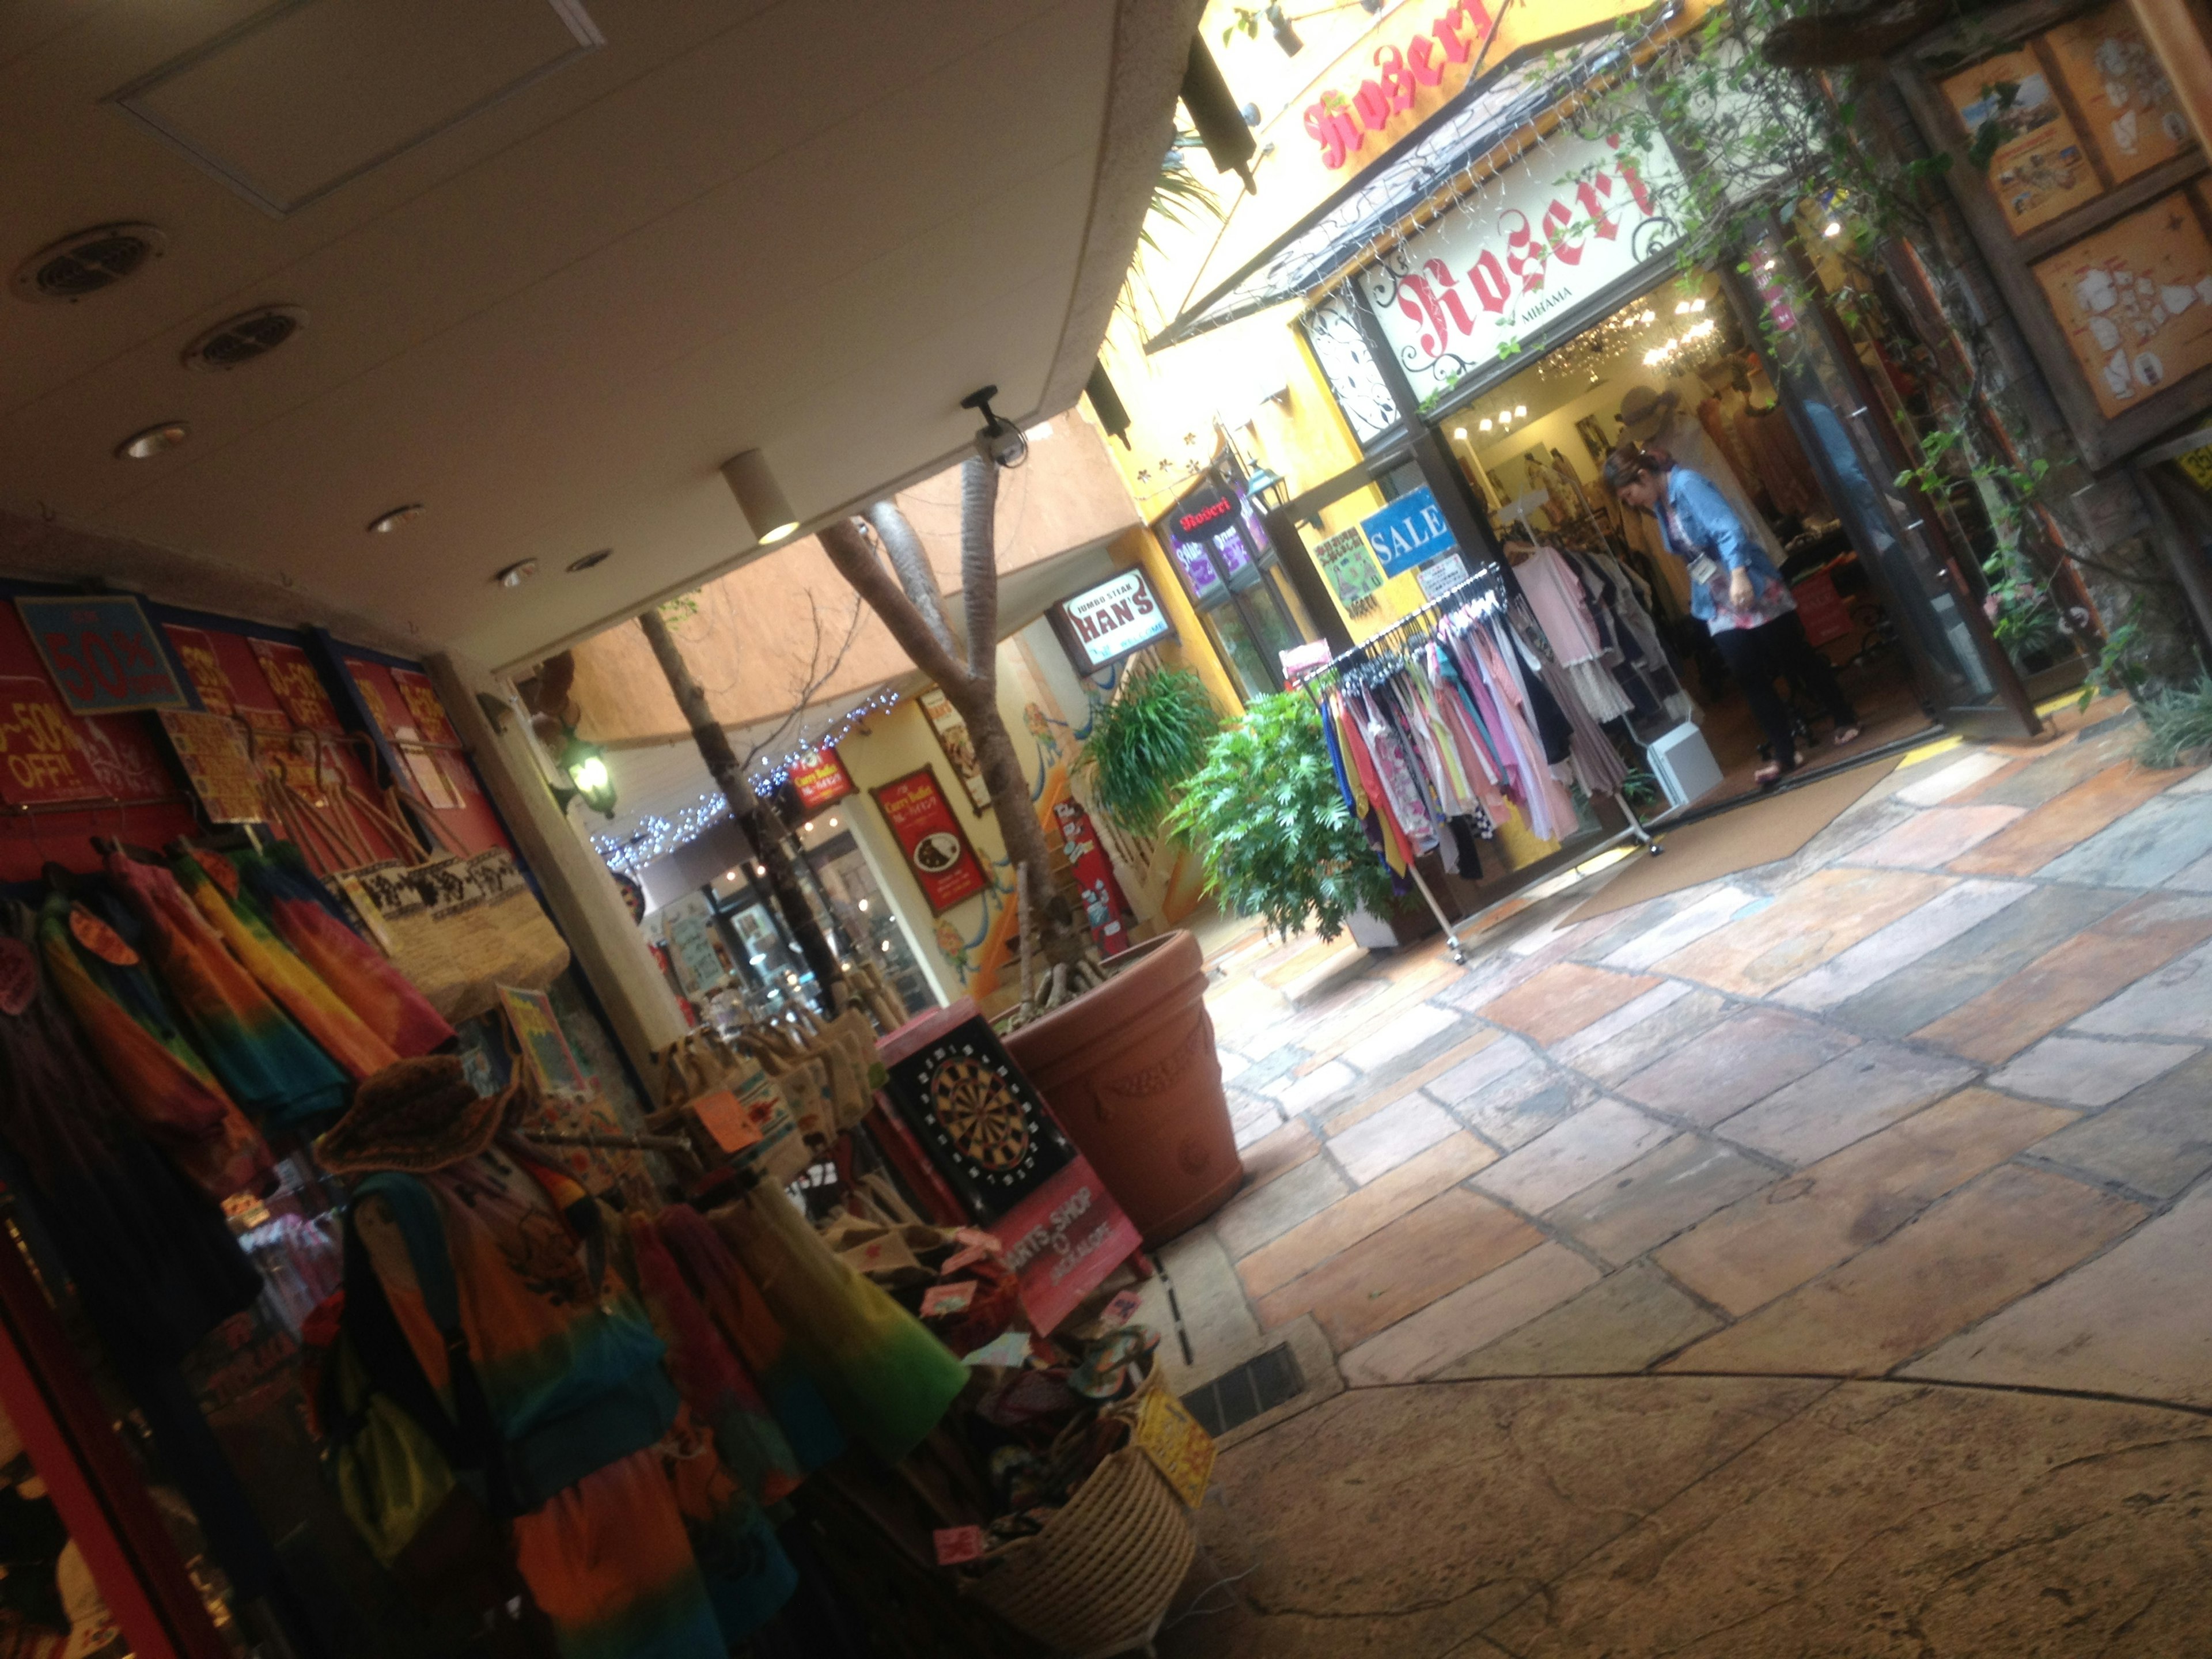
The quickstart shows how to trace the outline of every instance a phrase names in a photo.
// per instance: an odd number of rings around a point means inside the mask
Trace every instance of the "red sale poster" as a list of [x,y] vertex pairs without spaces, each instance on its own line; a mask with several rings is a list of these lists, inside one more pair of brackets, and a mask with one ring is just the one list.
[[343,730],[311,658],[299,646],[256,636],[250,641],[264,676],[296,727],[341,735]]
[[1142,1242],[1134,1224],[1113,1199],[1086,1160],[1079,1156],[992,1224],[992,1232],[1000,1241],[1020,1280],[1022,1302],[1036,1331],[1049,1334],[1122,1262],[1139,1249]]
[[0,676],[0,796],[11,805],[22,805],[103,799],[107,796],[83,758],[85,747],[81,727],[43,678],[25,675]]
[[924,767],[871,791],[933,913],[940,914],[987,890],[985,872],[953,813],[932,768]]

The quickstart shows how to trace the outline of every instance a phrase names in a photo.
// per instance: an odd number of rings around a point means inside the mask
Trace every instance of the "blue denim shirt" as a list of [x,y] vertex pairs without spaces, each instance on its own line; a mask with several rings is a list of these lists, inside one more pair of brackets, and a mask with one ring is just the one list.
[[[1759,626],[1795,607],[1788,588],[1760,543],[1746,531],[1735,509],[1710,479],[1678,464],[1667,473],[1667,497],[1656,514],[1666,550],[1691,565],[1703,554],[1716,559],[1727,573],[1743,568],[1752,574],[1754,594],[1753,605],[1741,611],[1729,604],[1727,575],[1710,583],[1692,582],[1692,614],[1716,629]],[[1675,528],[1681,532],[1678,546]]]

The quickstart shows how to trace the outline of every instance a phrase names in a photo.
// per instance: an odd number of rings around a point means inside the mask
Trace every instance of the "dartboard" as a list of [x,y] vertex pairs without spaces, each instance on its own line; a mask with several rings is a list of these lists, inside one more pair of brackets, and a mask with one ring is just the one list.
[[983,1060],[965,1054],[949,1058],[936,1070],[930,1085],[932,1113],[957,1152],[984,1170],[997,1173],[1017,1169],[1027,1154],[1031,1137],[1022,1100],[1004,1076]]
[[1036,1092],[981,1018],[971,1018],[920,1050],[889,1063],[891,1096],[922,1147],[974,1216],[987,1220],[1003,1213],[1069,1163],[1073,1152]]

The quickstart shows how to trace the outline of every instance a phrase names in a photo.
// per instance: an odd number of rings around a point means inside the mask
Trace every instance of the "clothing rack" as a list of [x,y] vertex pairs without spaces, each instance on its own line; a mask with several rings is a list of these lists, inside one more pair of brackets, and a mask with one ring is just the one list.
[[[1428,621],[1486,598],[1501,608],[1509,601],[1510,577],[1501,566],[1485,563],[1467,580],[1295,682],[1318,706],[1322,683],[1334,680],[1342,669],[1369,660],[1375,653],[1402,647]],[[1490,902],[1455,921],[1449,918],[1414,860],[1407,866],[1415,887],[1442,930],[1452,960],[1462,965],[1467,962],[1462,935],[1478,930],[1499,907],[1514,902],[1524,889],[1553,874],[1540,863],[1522,872]],[[1651,835],[1624,794],[1615,792],[1613,797],[1627,819],[1627,825],[1580,856],[1579,863],[1598,856],[1626,841],[1635,840],[1653,857],[1664,853],[1663,846]]]

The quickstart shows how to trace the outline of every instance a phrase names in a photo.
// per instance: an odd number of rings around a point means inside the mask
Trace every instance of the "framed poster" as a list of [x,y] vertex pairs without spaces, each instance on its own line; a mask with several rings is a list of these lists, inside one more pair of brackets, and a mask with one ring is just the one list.
[[2062,84],[2081,116],[2086,133],[2116,185],[2183,154],[2194,142],[2185,114],[2155,55],[2136,29],[2126,0],[2114,2],[2049,31],[2044,40]]
[[2176,192],[2096,232],[2033,267],[2063,336],[2103,414],[2115,417],[2170,384],[2212,364],[2212,237],[2208,237],[2203,215],[2189,192]]
[[1378,608],[1376,596],[1384,581],[1361,527],[1356,524],[1326,538],[1312,549],[1312,556],[1347,616],[1363,616]]
[[972,1214],[988,1222],[1011,1210],[1072,1162],[1075,1153],[1034,1089],[1012,1061],[986,1020],[978,1015],[888,1065],[888,1091],[932,1159]]
[[982,867],[930,767],[924,767],[870,791],[934,915],[986,891],[988,884]]
[[2204,258],[2212,222],[2207,163],[2154,56],[2136,31],[2126,0],[2021,0],[1929,33],[1893,59],[1889,73],[1928,141],[1951,162],[1943,174],[2010,313],[2045,376],[2084,464],[2100,470],[2212,409],[2212,368],[2203,337],[2212,287],[2198,287],[2212,269]]
[[544,1092],[580,1096],[589,1091],[588,1084],[561,1027],[547,993],[501,986],[497,993],[518,1040],[523,1059]]
[[2035,53],[2025,49],[2000,54],[1943,82],[1942,88],[1969,137],[1969,154],[1987,158],[1985,175],[2009,226],[2016,234],[2039,226],[2101,193],[2104,188]]
[[69,711],[80,715],[162,709],[189,709],[191,701],[177,676],[162,641],[135,598],[119,595],[18,598],[15,603],[27,629]]
[[940,689],[932,685],[918,693],[915,700],[934,734],[941,751],[961,781],[975,811],[979,816],[989,807],[989,790],[981,774],[980,763],[964,721]]
[[856,793],[856,788],[834,746],[805,753],[793,764],[788,781],[800,805],[808,811],[817,811]]
[[33,675],[0,675],[0,797],[14,806],[100,800],[109,798],[87,763],[76,721],[45,678]]

